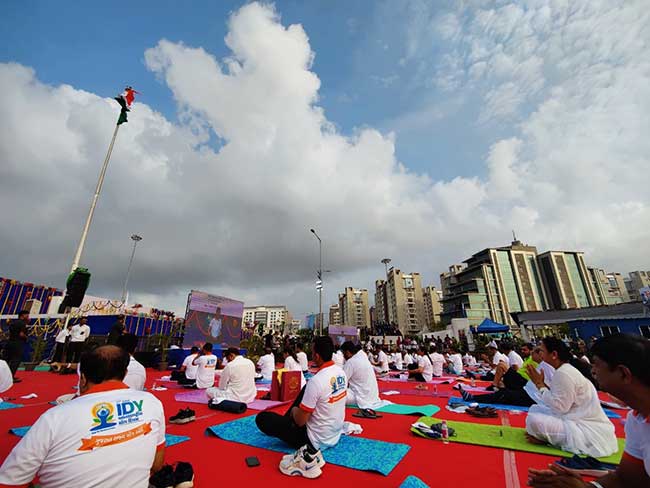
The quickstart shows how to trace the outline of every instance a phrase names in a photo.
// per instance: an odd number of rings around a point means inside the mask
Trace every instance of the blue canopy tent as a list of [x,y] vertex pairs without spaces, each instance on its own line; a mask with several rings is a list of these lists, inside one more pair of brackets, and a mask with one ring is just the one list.
[[479,333],[484,333],[488,334],[497,333],[503,333],[509,331],[509,326],[504,324],[497,323],[491,320],[486,318],[479,326],[474,329],[474,332]]

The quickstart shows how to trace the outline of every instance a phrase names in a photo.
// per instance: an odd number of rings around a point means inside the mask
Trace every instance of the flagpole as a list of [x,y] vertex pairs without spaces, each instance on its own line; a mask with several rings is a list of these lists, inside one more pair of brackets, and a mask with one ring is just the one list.
[[96,206],[103,184],[108,165],[120,125],[119,122],[116,126],[100,173],[95,191],[90,207],[89,211],[81,236],[73,261],[71,269],[71,274],[79,265],[89,230],[90,226],[92,222]]

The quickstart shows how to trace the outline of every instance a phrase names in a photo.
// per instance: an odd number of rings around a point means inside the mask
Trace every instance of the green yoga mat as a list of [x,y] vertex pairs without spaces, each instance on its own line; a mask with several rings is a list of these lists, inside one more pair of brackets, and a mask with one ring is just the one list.
[[[435,405],[408,405],[393,403],[374,410],[377,412],[404,415],[424,415],[430,417],[440,411],[439,407]],[[357,405],[352,404],[347,406],[349,408],[359,409]]]
[[[456,435],[448,439],[452,442],[457,442],[492,447],[530,452],[554,456],[571,457],[575,454],[547,445],[537,445],[528,442],[525,436],[525,429],[514,427],[455,421],[447,421],[448,426],[454,429]],[[620,463],[624,447],[624,439],[618,438],[619,451],[613,455],[598,459],[603,462],[616,464]],[[442,420],[429,417],[421,417],[418,421],[430,426]],[[422,437],[427,437],[412,427],[411,432]]]

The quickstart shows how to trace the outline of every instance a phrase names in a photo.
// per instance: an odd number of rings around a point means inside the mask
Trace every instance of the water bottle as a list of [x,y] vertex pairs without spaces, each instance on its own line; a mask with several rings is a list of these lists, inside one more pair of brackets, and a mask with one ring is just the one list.
[[441,424],[442,439],[444,444],[448,444],[449,442],[449,433],[447,424],[445,420],[443,420]]

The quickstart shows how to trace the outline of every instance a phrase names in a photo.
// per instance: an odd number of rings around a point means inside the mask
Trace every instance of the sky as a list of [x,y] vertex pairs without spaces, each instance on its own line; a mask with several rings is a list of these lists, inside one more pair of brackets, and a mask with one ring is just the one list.
[[347,285],[369,289],[372,301],[375,279],[383,277],[382,257],[405,272],[420,271],[424,284],[439,285],[439,273],[486,247],[509,245],[514,229],[519,239],[542,250],[584,250],[587,264],[622,273],[648,267],[650,201],[646,176],[650,168],[650,13],[644,0],[353,1],[197,2],[141,1],[122,9],[94,2],[11,1],[6,2],[0,25],[0,169],[0,276],[63,287],[119,110],[112,98],[128,83],[140,92],[126,125],[121,126],[82,261],[93,273],[89,294],[119,298],[131,250],[130,234],[142,235],[129,284],[130,300],[183,313],[189,289],[242,299],[247,305],[285,304],[297,319],[319,310],[314,274],[318,264],[318,243],[308,229],[315,228],[323,241],[324,303],[327,308]]

